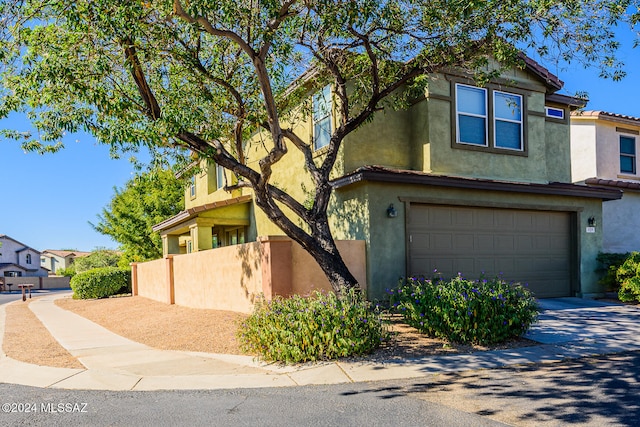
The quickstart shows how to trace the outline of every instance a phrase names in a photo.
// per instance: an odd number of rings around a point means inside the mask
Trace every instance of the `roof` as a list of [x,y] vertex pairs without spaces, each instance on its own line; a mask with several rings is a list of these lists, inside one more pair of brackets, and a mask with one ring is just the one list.
[[152,231],[157,232],[198,216],[199,213],[210,210],[226,206],[247,202],[251,200],[253,196],[247,195],[215,202],[209,203],[184,210],[172,217],[152,227]]
[[547,85],[556,90],[560,89],[564,86],[564,82],[552,73],[546,68],[533,59],[521,52],[519,56],[524,62],[527,70],[531,72],[543,80]]
[[[24,271],[31,271],[26,268],[17,264],[13,263],[0,263],[0,269],[5,269],[9,267],[14,267],[20,269]],[[35,271],[34,269],[33,271]]]
[[616,122],[625,123],[637,126],[640,126],[640,118],[632,116],[601,111],[595,110],[588,111],[575,111],[571,113],[571,119],[575,118],[578,119],[582,118],[589,119],[599,119],[611,121]]
[[45,254],[43,253],[49,253],[60,257],[65,258],[72,255],[76,257],[83,257],[88,255],[92,252],[75,251],[61,250],[57,250],[47,249],[41,253]]
[[20,245],[25,246],[15,252],[21,252],[25,250],[29,249],[39,254],[41,253],[37,250],[25,244],[14,239],[9,236],[4,234],[0,234],[0,239],[6,239],[11,240],[16,243]]
[[470,189],[489,191],[500,191],[537,194],[582,197],[595,198],[605,200],[616,200],[622,198],[622,192],[617,189],[590,187],[586,185],[553,182],[547,184],[514,182],[475,178],[470,178],[436,175],[419,171],[392,169],[380,166],[365,166],[351,173],[332,181],[333,188],[339,189],[360,182],[383,182],[405,184],[411,184]]
[[640,191],[640,183],[636,182],[623,181],[619,180],[612,180],[596,178],[590,178],[585,180],[585,184],[592,186],[614,188],[626,190],[635,190]]

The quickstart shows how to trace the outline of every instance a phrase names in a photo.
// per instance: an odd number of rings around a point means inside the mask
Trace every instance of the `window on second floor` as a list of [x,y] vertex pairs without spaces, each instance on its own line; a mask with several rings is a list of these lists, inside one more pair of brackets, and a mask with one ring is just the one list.
[[224,187],[225,183],[225,176],[224,167],[220,166],[221,165],[216,164],[216,183],[217,189],[220,189]]
[[636,141],[634,137],[620,136],[620,142],[619,140],[620,150],[620,172],[623,173],[636,174]]
[[32,262],[32,258],[31,254],[26,254],[26,262],[27,264],[31,264]]
[[190,180],[189,190],[189,194],[191,198],[195,198],[196,194],[196,177],[194,176],[192,176]]
[[490,88],[482,88],[460,84],[456,84],[456,143],[459,144],[503,150],[524,151],[524,143],[523,97],[517,94],[495,90]]
[[327,85],[317,93],[313,95],[312,101],[313,115],[313,141],[314,149],[317,150],[328,145],[331,137],[332,129],[331,112],[332,114],[331,90],[331,86]]

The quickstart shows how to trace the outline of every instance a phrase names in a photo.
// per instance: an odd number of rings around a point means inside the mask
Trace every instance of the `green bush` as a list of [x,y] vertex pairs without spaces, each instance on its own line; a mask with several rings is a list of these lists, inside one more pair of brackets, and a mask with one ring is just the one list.
[[392,307],[402,315],[407,323],[427,335],[455,342],[482,344],[498,343],[524,334],[537,319],[538,306],[530,291],[519,284],[510,284],[501,279],[470,281],[459,276],[448,281],[439,278],[431,280],[420,278],[411,278],[402,281],[397,289],[390,291]]
[[71,267],[65,268],[61,268],[56,271],[56,275],[60,276],[69,277],[73,277],[76,273],[75,269],[72,265]]
[[71,287],[74,293],[73,297],[79,299],[103,298],[122,293],[127,293],[131,292],[131,270],[114,267],[104,267],[90,270],[75,275],[70,282]]
[[618,269],[617,272],[617,279],[620,284],[620,289],[618,293],[618,298],[622,301],[627,302],[636,301],[640,301],[640,252],[632,252]]
[[628,253],[606,253],[600,252],[596,258],[599,264],[599,268],[595,271],[602,277],[598,280],[600,284],[605,285],[608,291],[618,291],[620,287],[620,283],[617,278],[617,270],[624,262],[630,254]]
[[377,348],[387,335],[387,330],[378,312],[372,308],[360,293],[352,290],[339,298],[333,293],[317,293],[308,298],[297,296],[276,299],[256,305],[254,313],[244,321],[239,329],[238,335],[242,350],[259,355],[264,360],[294,363],[359,355],[368,353]]

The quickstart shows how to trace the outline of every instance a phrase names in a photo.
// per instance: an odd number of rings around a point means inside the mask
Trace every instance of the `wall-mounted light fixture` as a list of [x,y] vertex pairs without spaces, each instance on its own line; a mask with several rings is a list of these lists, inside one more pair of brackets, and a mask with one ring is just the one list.
[[386,211],[387,215],[389,218],[393,218],[397,217],[397,212],[393,204],[390,204]]
[[591,227],[596,227],[597,224],[596,221],[595,217],[592,216],[588,218],[588,226]]

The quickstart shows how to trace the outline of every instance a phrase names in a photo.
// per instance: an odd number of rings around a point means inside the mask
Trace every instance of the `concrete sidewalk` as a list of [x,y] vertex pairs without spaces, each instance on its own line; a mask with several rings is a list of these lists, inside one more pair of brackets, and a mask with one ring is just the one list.
[[[527,337],[541,344],[531,347],[422,358],[381,363],[340,361],[289,366],[256,362],[252,357],[231,355],[158,350],[119,336],[88,320],[55,305],[54,300],[65,295],[57,294],[34,299],[30,306],[55,339],[84,365],[87,369],[68,369],[33,365],[14,360],[0,352],[0,382],[52,388],[75,389],[131,390],[208,389],[293,386],[312,384],[327,384],[420,377],[434,373],[496,368],[513,365],[560,361],[564,359],[636,350],[640,350],[640,307],[569,298],[540,301],[543,309],[539,323],[532,328]],[[5,313],[4,306],[0,305],[0,345],[4,335]]]

